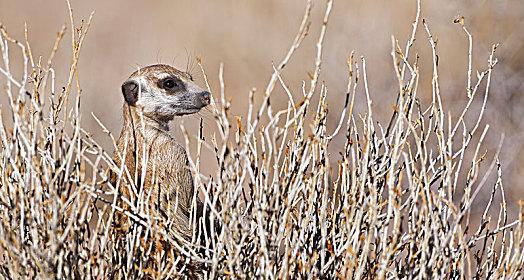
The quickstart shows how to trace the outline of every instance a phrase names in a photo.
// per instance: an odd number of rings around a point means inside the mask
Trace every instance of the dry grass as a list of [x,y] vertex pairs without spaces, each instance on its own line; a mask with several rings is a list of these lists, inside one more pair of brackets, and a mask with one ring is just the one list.
[[[6,278],[164,278],[184,275],[202,266],[205,278],[368,278],[453,278],[521,278],[524,272],[524,203],[520,205],[520,219],[509,221],[498,150],[494,155],[483,151],[483,142],[490,126],[482,122],[490,90],[492,72],[497,63],[496,44],[486,56],[487,64],[473,76],[472,66],[472,39],[462,19],[456,20],[470,42],[467,87],[462,111],[451,115],[442,105],[438,67],[438,49],[429,27],[418,9],[409,41],[402,48],[394,37],[391,41],[392,66],[398,79],[398,94],[394,112],[388,124],[382,125],[373,120],[371,89],[368,85],[365,58],[348,57],[347,94],[337,127],[327,127],[328,107],[326,100],[329,88],[320,80],[325,35],[332,7],[331,0],[326,5],[317,40],[314,69],[300,94],[291,92],[281,74],[305,36],[310,36],[310,1],[298,32],[285,58],[275,67],[260,104],[254,102],[255,90],[251,93],[247,115],[236,119],[230,116],[222,65],[219,72],[220,92],[215,92],[216,102],[211,105],[217,132],[205,139],[202,131],[195,137],[181,127],[187,145],[196,144],[197,152],[190,162],[194,173],[195,185],[207,207],[205,214],[213,225],[202,232],[204,222],[192,215],[195,232],[201,232],[190,243],[168,237],[169,221],[150,215],[145,191],[140,186],[111,184],[109,170],[121,177],[133,172],[115,164],[107,147],[102,147],[80,125],[82,92],[78,77],[78,58],[91,20],[76,24],[70,8],[72,57],[68,81],[65,85],[56,85],[53,60],[66,31],[59,32],[52,54],[47,61],[33,56],[27,39],[18,41],[10,37],[3,26],[0,40],[3,62],[0,71],[8,80],[2,91],[9,97],[9,104],[1,106],[10,118],[1,121],[0,252],[0,275]],[[415,39],[426,40],[433,62],[431,103],[420,103],[418,58],[409,51]],[[10,70],[9,57],[12,47],[21,49],[25,70],[21,77],[15,77]],[[202,151],[213,152],[219,169],[208,177],[200,172]],[[491,197],[479,216],[471,211],[482,188],[491,188]],[[117,236],[113,222],[115,215],[124,215],[133,225],[124,236]],[[276,87],[281,87],[289,98],[283,110],[271,102]],[[355,113],[355,96],[363,92],[368,110]],[[336,135],[345,137],[345,145],[334,154],[329,146]],[[126,200],[119,196],[122,188],[129,188],[132,197]],[[476,110],[471,105],[478,100],[483,104]],[[113,134],[101,124],[114,144]],[[161,243],[165,250],[153,254]]]

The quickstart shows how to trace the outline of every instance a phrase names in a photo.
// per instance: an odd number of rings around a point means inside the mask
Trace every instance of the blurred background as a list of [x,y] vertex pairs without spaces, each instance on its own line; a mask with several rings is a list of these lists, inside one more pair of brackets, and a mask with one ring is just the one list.
[[[84,94],[82,106],[83,125],[105,147],[112,152],[111,144],[91,115],[91,111],[117,136],[120,130],[122,100],[119,86],[137,67],[158,63],[166,63],[191,72],[199,84],[204,85],[201,72],[194,59],[201,58],[213,92],[219,93],[218,72],[220,63],[224,63],[226,94],[232,103],[232,115],[245,114],[248,94],[254,86],[260,97],[272,72],[272,63],[278,64],[287,51],[298,29],[305,8],[305,0],[285,0],[246,1],[234,0],[211,1],[197,0],[158,1],[100,0],[85,1],[71,0],[76,23],[95,12],[92,24],[80,56],[80,82]],[[501,156],[506,194],[509,203],[516,207],[518,199],[524,198],[524,168],[520,159],[524,156],[524,1],[503,0],[495,1],[452,0],[440,1],[423,1],[421,17],[426,19],[438,43],[440,79],[444,105],[457,118],[466,102],[467,38],[459,25],[453,23],[454,18],[464,15],[466,25],[473,36],[473,70],[485,70],[492,43],[501,43],[496,55],[499,62],[494,71],[485,122],[492,124],[484,147],[492,155],[500,140],[501,134],[505,135]],[[325,41],[324,58],[321,79],[329,87],[328,100],[331,116],[329,125],[333,130],[340,114],[345,96],[347,77],[347,58],[353,49],[358,59],[363,55],[367,59],[368,80],[373,100],[374,114],[384,126],[391,115],[398,88],[391,58],[391,36],[395,35],[403,48],[410,34],[416,11],[416,0],[380,1],[337,0],[334,5]],[[66,1],[34,0],[0,0],[0,21],[13,37],[23,40],[24,22],[28,25],[30,43],[34,55],[41,55],[46,60],[50,53],[57,33],[63,24],[70,27]],[[296,98],[300,98],[302,81],[308,81],[308,72],[313,72],[315,47],[324,11],[325,1],[314,1],[310,31],[303,44],[284,71],[282,75]],[[420,97],[426,99],[431,97],[431,53],[425,32],[420,28],[411,54],[419,54],[422,75]],[[60,87],[66,78],[70,61],[70,29],[54,62]],[[188,116],[176,120],[173,125],[176,136],[180,122],[196,135],[199,118],[203,117],[205,126],[215,125],[211,113],[205,111],[200,115]],[[333,144],[333,163],[339,159],[337,151],[344,146],[339,140]],[[16,61],[20,61],[20,52],[13,47],[12,66],[16,71]],[[276,99],[287,100],[281,88],[277,87],[274,94]],[[204,166],[203,173],[213,174],[214,166]],[[357,106],[364,109],[362,94],[357,97]],[[282,110],[286,103],[277,103],[272,106]],[[490,194],[490,188],[485,187],[484,194]],[[6,77],[0,77],[2,85]],[[475,103],[477,110],[481,104]]]

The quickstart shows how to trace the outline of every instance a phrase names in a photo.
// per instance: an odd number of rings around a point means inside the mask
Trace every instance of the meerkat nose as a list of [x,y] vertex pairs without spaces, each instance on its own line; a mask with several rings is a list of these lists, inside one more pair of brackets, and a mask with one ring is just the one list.
[[203,91],[205,92],[201,92],[200,95],[201,102],[203,106],[206,106],[210,104],[211,94],[207,91]]

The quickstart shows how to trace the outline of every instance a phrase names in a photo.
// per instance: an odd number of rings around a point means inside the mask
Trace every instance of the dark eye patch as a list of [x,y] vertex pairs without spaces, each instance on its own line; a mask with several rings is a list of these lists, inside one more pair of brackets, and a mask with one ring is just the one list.
[[173,93],[178,91],[185,90],[185,86],[183,82],[179,79],[177,77],[171,76],[163,79],[159,80],[158,85],[161,88],[167,91]]

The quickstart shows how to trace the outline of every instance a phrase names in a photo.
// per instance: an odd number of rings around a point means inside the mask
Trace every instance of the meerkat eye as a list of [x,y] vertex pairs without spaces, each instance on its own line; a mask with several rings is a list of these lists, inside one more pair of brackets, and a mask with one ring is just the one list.
[[163,81],[163,88],[166,89],[175,89],[173,88],[178,87],[178,83],[174,80],[169,78]]

